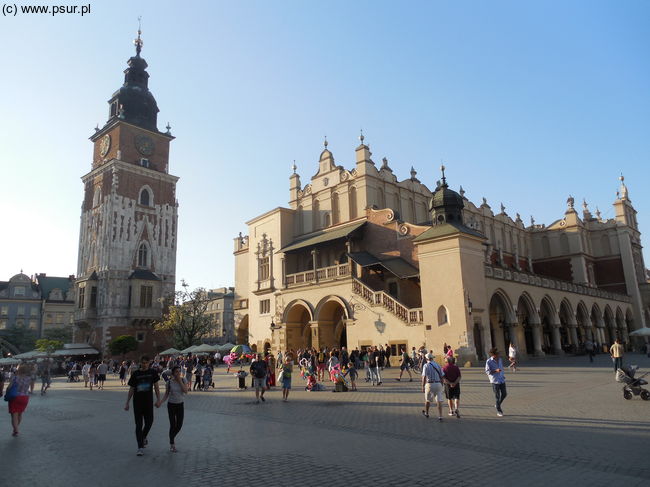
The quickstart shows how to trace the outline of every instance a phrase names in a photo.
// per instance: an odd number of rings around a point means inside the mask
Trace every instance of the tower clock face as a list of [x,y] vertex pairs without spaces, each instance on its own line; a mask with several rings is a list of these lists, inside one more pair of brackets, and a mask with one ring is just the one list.
[[111,142],[111,138],[109,134],[105,134],[100,141],[99,146],[100,156],[104,158],[107,154],[110,148]]
[[139,135],[135,137],[135,142],[136,148],[140,154],[145,156],[149,156],[153,154],[155,147],[153,140],[149,137],[145,135]]

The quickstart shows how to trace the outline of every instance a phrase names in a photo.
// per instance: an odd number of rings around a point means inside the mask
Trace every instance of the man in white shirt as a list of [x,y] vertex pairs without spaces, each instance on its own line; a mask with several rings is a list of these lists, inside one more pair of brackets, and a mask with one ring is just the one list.
[[98,375],[98,389],[103,389],[104,387],[104,381],[105,383],[107,373],[109,368],[105,361],[102,361],[98,367],[97,369]]
[[426,354],[427,364],[422,367],[422,391],[425,395],[425,408],[421,413],[427,418],[429,418],[429,414],[430,404],[433,398],[437,402],[438,414],[438,421],[442,421],[443,385],[443,381],[444,373],[438,364],[434,362],[434,355],[431,353]]
[[81,370],[84,381],[84,388],[88,387],[89,377],[90,364],[89,362],[85,362],[85,363]]

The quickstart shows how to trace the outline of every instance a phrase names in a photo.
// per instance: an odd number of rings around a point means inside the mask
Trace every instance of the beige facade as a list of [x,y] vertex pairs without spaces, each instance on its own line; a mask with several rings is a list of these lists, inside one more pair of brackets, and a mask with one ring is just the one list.
[[425,346],[438,352],[446,342],[469,359],[484,357],[492,345],[503,349],[512,340],[525,356],[575,352],[588,337],[604,346],[618,337],[628,342],[628,332],[643,325],[650,314],[646,279],[635,212],[623,181],[614,205],[617,218],[607,221],[591,214],[585,202],[580,217],[570,196],[564,216],[550,225],[524,224],[518,214],[512,219],[502,205],[496,214],[484,199],[479,206],[467,200],[461,187],[458,193],[449,189],[444,174],[433,192],[417,180],[414,169],[408,179],[399,182],[385,160],[377,170],[364,139],[356,150],[356,166],[350,170],[336,164],[326,145],[319,158],[317,174],[303,187],[295,167],[290,179],[290,208],[276,208],[247,222],[249,234],[235,238],[235,321],[238,343],[247,342],[257,348],[291,349],[344,345],[353,348],[386,343],[396,348]]

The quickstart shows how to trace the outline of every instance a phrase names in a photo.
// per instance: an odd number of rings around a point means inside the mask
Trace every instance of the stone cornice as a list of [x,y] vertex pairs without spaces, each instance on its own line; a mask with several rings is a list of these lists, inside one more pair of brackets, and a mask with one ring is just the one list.
[[112,159],[96,168],[82,177],[82,182],[85,183],[96,176],[105,172],[114,170],[114,168],[168,183],[174,184],[181,178],[175,176],[131,163],[124,162],[117,159]]

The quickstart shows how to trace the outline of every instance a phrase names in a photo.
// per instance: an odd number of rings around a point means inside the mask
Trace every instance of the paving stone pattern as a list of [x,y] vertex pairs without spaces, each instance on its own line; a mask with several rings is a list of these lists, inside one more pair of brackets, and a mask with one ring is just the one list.
[[[447,416],[446,405],[442,424],[435,419],[435,410],[428,421],[421,414],[423,396],[418,382],[396,382],[397,368],[386,369],[383,386],[373,387],[360,380],[358,392],[334,393],[330,391],[304,392],[304,382],[295,374],[289,403],[282,403],[280,391],[268,391],[266,403],[256,404],[252,390],[236,391],[236,378],[219,368],[216,374],[216,391],[190,393],[186,400],[185,424],[177,440],[178,454],[168,452],[166,406],[157,411],[145,457],[137,457],[132,413],[123,411],[126,390],[113,375],[104,391],[91,391],[58,378],[47,396],[32,396],[19,438],[12,438],[8,415],[0,425],[0,485],[61,486],[92,484],[97,486],[166,485],[200,486],[230,484],[251,486],[322,485],[340,482],[369,485],[428,485],[443,482],[453,485],[536,485],[645,486],[650,480],[650,463],[646,462],[650,438],[650,404],[637,397],[625,402],[608,356],[600,355],[592,366],[585,357],[567,357],[528,361],[518,373],[507,373],[508,396],[503,405],[506,417],[496,418],[491,387],[481,368],[463,369],[460,419]],[[625,358],[650,371],[650,359],[637,355]]]

